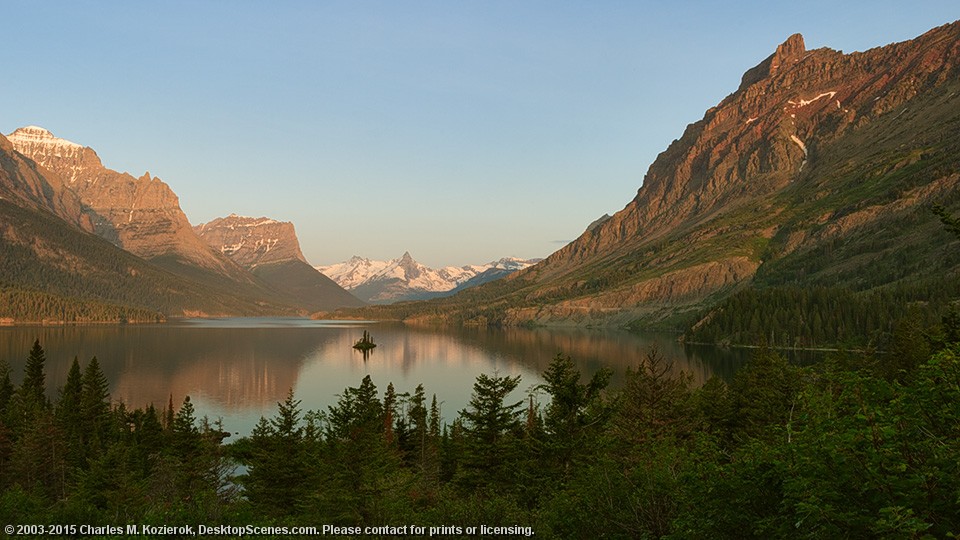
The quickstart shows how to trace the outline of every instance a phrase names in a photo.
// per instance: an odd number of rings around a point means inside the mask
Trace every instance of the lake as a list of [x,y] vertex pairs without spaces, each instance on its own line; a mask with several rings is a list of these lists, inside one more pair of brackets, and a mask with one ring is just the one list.
[[[386,323],[347,321],[317,321],[296,318],[188,319],[157,325],[25,327],[0,327],[0,356],[10,364],[15,385],[22,381],[24,364],[34,340],[39,339],[45,351],[48,395],[53,399],[64,382],[72,359],[78,357],[83,368],[96,355],[110,384],[111,398],[137,408],[151,403],[162,410],[171,396],[177,408],[188,394],[199,415],[223,419],[225,429],[246,436],[261,416],[271,417],[292,387],[304,410],[325,410],[347,386],[356,387],[369,374],[381,393],[391,381],[398,393],[411,392],[422,382],[429,400],[436,393],[443,417],[449,421],[468,404],[475,379],[480,373],[523,376],[514,400],[522,400],[542,382],[540,375],[558,352],[571,357],[587,376],[606,366],[615,370],[613,386],[621,385],[627,367],[635,367],[641,357],[654,347],[674,363],[675,369],[690,372],[698,385],[715,374],[728,379],[749,355],[749,351],[683,346],[670,334],[637,334],[613,330],[492,328],[426,329]],[[367,360],[351,346],[368,330],[378,345]]]

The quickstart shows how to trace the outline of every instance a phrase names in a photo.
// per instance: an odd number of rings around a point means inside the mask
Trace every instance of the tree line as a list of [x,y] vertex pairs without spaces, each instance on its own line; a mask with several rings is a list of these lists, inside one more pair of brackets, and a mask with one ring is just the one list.
[[163,322],[165,318],[161,313],[148,309],[110,304],[94,300],[81,300],[74,298],[67,298],[43,292],[0,287],[0,318],[8,318],[17,323],[31,322],[86,323],[96,322],[119,323]]
[[812,348],[817,347],[889,349],[898,333],[928,329],[936,332],[938,322],[945,316],[957,317],[951,299],[960,296],[960,282],[940,282],[935,285],[920,283],[860,292],[841,287],[812,287],[784,286],[765,288],[748,288],[734,294],[700,315],[699,320],[691,324],[684,334],[684,341],[728,345],[756,345],[762,343],[779,348]]
[[303,411],[292,390],[272,418],[262,418],[250,435],[228,444],[223,426],[198,417],[188,397],[177,406],[131,408],[109,399],[108,384],[95,357],[82,366],[76,358],[55,401],[46,397],[44,352],[38,341],[30,351],[21,385],[14,387],[5,362],[0,367],[0,519],[7,523],[167,524],[171,523],[387,525],[524,525],[545,537],[681,538],[722,537],[755,538],[914,537],[960,533],[960,326],[951,324],[942,341],[906,342],[896,355],[838,354],[812,368],[793,367],[771,349],[763,348],[728,382],[715,378],[698,388],[654,350],[639,359],[620,390],[609,389],[609,369],[584,378],[571,359],[558,354],[543,374],[538,396],[516,397],[521,377],[483,374],[476,379],[470,403],[449,424],[442,419],[436,399],[422,385],[401,394],[390,384],[381,392],[369,376],[341,393],[336,403],[321,411]]

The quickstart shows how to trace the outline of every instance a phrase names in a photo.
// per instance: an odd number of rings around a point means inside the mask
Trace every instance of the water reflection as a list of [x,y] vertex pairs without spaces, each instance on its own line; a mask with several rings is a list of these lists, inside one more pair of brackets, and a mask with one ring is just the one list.
[[[448,420],[467,405],[474,380],[481,373],[522,376],[520,396],[542,382],[540,375],[557,352],[571,357],[588,376],[605,365],[614,369],[614,386],[621,384],[627,367],[636,367],[641,357],[654,347],[674,363],[675,369],[690,372],[697,384],[716,374],[728,378],[750,353],[681,346],[671,335],[639,335],[623,332],[576,329],[479,329],[436,330],[375,323],[333,323],[294,319],[228,319],[183,322],[149,326],[41,327],[0,328],[0,353],[11,365],[15,383],[19,383],[30,346],[38,337],[47,354],[47,387],[51,399],[64,383],[70,363],[76,355],[84,366],[95,354],[109,380],[111,396],[132,406],[165,406],[171,396],[176,406],[188,394],[202,416],[222,417],[228,430],[247,434],[261,415],[272,416],[290,388],[295,390],[305,409],[325,409],[346,386],[357,386],[365,375],[370,375],[381,391],[392,381],[398,392],[411,392],[422,382],[429,396],[435,393]],[[367,329],[376,334],[378,347],[366,360],[352,347]]]

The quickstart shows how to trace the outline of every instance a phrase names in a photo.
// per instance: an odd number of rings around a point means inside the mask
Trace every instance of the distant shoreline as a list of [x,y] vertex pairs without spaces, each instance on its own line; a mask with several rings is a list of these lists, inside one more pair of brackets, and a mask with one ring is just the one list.
[[116,320],[112,321],[96,321],[98,320],[80,321],[46,320],[36,321],[23,321],[10,318],[0,318],[0,327],[26,327],[41,326],[45,327],[68,326],[84,326],[88,325],[107,326],[141,325],[162,324],[168,322],[168,319],[159,320],[127,321]]

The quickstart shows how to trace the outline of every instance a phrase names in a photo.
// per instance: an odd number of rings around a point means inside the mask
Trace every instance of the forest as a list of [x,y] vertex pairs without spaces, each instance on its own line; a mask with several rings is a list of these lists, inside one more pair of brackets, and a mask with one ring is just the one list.
[[97,359],[74,363],[55,400],[47,399],[44,349],[37,341],[29,353],[21,385],[14,387],[7,361],[0,361],[0,518],[5,523],[25,524],[156,525],[192,524],[281,527],[330,525],[349,533],[358,527],[443,526],[450,537],[461,536],[468,526],[501,527],[549,538],[731,538],[944,537],[960,533],[960,326],[951,315],[929,330],[898,333],[890,354],[839,352],[817,365],[802,368],[791,365],[773,349],[761,347],[728,383],[715,377],[697,389],[654,349],[638,359],[621,389],[611,390],[609,369],[584,378],[571,359],[559,353],[545,371],[539,397],[516,398],[519,377],[484,374],[476,378],[470,403],[450,423],[441,418],[436,400],[422,385],[404,393],[387,384],[383,391],[368,377],[344,391],[326,411],[304,411],[292,390],[270,419],[263,418],[250,435],[228,443],[228,427],[197,416],[189,397],[162,408],[131,409],[111,399]]

